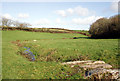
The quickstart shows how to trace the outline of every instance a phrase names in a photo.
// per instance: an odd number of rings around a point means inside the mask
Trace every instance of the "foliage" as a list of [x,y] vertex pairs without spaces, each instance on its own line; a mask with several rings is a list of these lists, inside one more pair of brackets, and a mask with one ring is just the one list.
[[120,15],[115,15],[117,16],[110,17],[109,19],[105,18],[101,18],[99,19],[91,25],[89,32],[90,33],[92,38],[119,38],[120,36],[119,37],[120,31],[120,22],[119,21]]

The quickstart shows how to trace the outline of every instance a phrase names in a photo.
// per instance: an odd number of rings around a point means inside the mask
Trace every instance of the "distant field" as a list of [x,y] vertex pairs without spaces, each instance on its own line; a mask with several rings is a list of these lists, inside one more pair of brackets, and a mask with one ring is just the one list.
[[85,33],[89,35],[89,32],[86,30],[73,30],[75,31]]
[[[76,72],[75,69],[73,69],[68,66],[64,66],[59,63],[64,62],[76,60],[102,60],[110,64],[115,68],[119,67],[117,65],[118,62],[116,58],[118,54],[118,39],[91,39],[84,35],[72,33],[47,33],[35,32],[15,31],[2,31],[2,60],[3,64],[2,67],[2,71],[3,79],[66,79],[64,78],[71,79],[79,79],[83,78],[83,73],[81,72]],[[24,52],[24,47],[30,47],[30,50],[34,53],[36,61],[34,62],[29,61],[28,59],[20,55],[18,52]],[[23,46],[19,47],[12,43],[10,42],[18,40],[19,40],[22,45],[23,43]],[[73,37],[77,37],[79,39],[72,39]],[[38,41],[33,41],[33,40],[37,40]]]
[[72,30],[59,28],[34,28],[20,27],[0,27],[3,31],[7,31],[10,30],[8,31],[13,30],[11,31],[19,30],[23,31],[36,32],[40,32],[53,33],[76,33],[81,34],[87,36],[91,37],[89,36],[91,36],[88,31],[84,30]]

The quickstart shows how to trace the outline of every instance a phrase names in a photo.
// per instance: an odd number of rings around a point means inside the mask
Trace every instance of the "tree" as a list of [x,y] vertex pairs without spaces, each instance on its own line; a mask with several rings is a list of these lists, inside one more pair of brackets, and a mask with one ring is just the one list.
[[14,27],[25,27],[32,26],[28,23],[24,23],[26,22],[22,23],[18,22],[19,21],[14,21],[13,23]]
[[120,15],[115,15],[115,16],[108,18],[110,19],[105,18],[101,18],[99,19],[90,26],[89,33],[90,33],[92,38],[119,38],[120,36],[119,37],[120,31],[120,20],[119,22]]
[[19,27],[20,23],[18,21],[14,21],[13,24],[14,27]]
[[17,27],[25,27],[32,26],[28,23],[24,23],[26,22],[22,23],[18,21],[14,21],[10,19],[3,17],[2,18],[0,22],[1,25],[2,23],[2,27],[8,27],[12,26]]
[[10,19],[8,19],[4,17],[2,17],[2,24],[3,28],[5,26],[7,27],[11,26],[13,21]]
[[25,23],[21,23],[20,22],[19,27],[25,27],[32,26],[28,23],[27,23],[23,22]]

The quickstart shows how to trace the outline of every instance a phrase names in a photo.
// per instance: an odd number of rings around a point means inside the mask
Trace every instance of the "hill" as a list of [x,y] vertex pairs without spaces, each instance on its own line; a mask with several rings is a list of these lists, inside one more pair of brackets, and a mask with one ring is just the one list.
[[[116,58],[118,55],[118,39],[91,39],[87,36],[76,33],[56,33],[36,32],[29,32],[17,30],[13,30],[15,31],[2,31],[2,63],[3,61],[2,71],[3,79],[49,79],[82,79],[84,75],[84,72],[80,71],[79,73],[76,68],[70,68],[69,65],[61,65],[62,62],[65,62],[79,60],[102,60],[109,64],[110,64],[114,67],[112,68],[117,68],[118,66],[118,61]],[[27,49],[23,47],[27,47],[31,49],[30,50],[35,56],[35,61],[31,61],[23,55],[22,55],[25,50],[27,50]],[[76,37],[79,39],[70,39],[74,37]]]

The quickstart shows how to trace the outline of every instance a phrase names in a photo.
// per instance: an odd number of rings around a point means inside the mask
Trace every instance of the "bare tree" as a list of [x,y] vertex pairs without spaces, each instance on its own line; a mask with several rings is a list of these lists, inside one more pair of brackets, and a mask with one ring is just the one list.
[[19,21],[14,21],[13,24],[14,27],[25,27],[32,26],[28,23],[24,23],[26,22],[22,23],[18,22]]
[[4,17],[3,16],[1,21],[0,21],[2,25],[2,27],[6,27],[4,26],[8,27],[12,26],[17,27],[25,27],[32,26],[28,23],[24,23],[26,22],[22,23],[18,21],[14,21],[10,19],[8,19]]
[[18,21],[14,21],[13,24],[14,27],[19,27],[20,25],[20,23]]
[[7,27],[11,26],[13,21],[10,19],[8,19],[4,17],[2,19],[2,26],[7,26]]
[[28,23],[21,23],[20,22],[19,27],[25,27],[32,26]]

